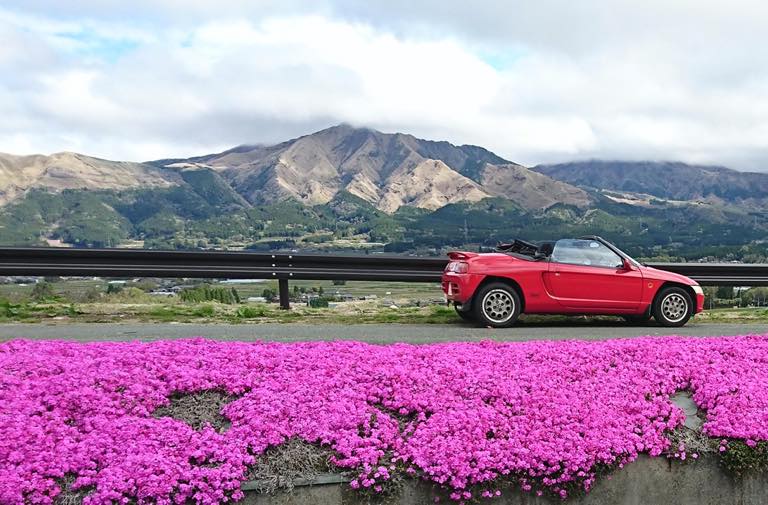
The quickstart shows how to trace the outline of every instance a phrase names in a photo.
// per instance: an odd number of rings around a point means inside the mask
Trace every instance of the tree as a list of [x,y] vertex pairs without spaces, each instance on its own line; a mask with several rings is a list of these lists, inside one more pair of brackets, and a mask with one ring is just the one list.
[[732,286],[718,286],[716,293],[716,298],[721,299],[727,299],[729,300],[734,298],[734,290]]
[[752,304],[758,306],[766,306],[768,303],[768,288],[764,287],[754,287],[744,292],[744,299],[747,304]]
[[185,302],[191,302],[195,303],[213,301],[226,304],[236,304],[241,302],[240,297],[235,288],[213,287],[207,284],[206,284],[182,290],[179,295],[181,300]]

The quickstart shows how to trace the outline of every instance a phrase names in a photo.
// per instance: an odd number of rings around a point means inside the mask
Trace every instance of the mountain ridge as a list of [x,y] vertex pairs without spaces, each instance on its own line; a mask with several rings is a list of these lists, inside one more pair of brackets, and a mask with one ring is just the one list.
[[[390,214],[405,206],[434,210],[455,202],[476,202],[486,198],[500,196],[513,200],[526,209],[542,209],[559,202],[584,208],[593,201],[586,191],[537,173],[475,145],[454,145],[445,141],[426,140],[404,133],[383,133],[370,128],[358,128],[342,124],[272,145],[260,144],[242,145],[217,153],[187,158],[174,158],[137,163],[112,161],[74,154],[80,162],[58,163],[57,156],[34,155],[35,162],[23,167],[24,156],[0,155],[0,171],[4,159],[9,160],[6,181],[20,180],[25,183],[0,185],[0,204],[5,204],[32,188],[59,191],[65,189],[124,189],[134,187],[170,186],[184,184],[184,170],[212,170],[250,205],[271,204],[288,198],[309,205],[326,204],[342,190],[355,195]],[[34,175],[37,165],[58,167],[60,173],[58,180]],[[107,181],[110,169],[115,175],[114,181]]]
[[[414,207],[433,211],[451,203],[476,202],[489,198],[502,197],[527,210],[541,211],[559,203],[584,209],[596,206],[599,198],[607,197],[616,202],[638,205],[650,205],[652,200],[744,205],[761,209],[768,208],[768,173],[741,172],[717,165],[695,165],[666,161],[591,160],[526,167],[508,160],[480,146],[421,139],[406,133],[383,133],[374,129],[341,124],[274,144],[244,144],[216,153],[186,158],[172,158],[142,162],[112,161],[72,152],[21,156],[0,153],[0,205],[7,205],[33,188],[56,192],[68,189],[106,190],[184,186],[195,176],[196,191],[206,191],[199,186],[206,180],[216,187],[213,191],[230,203],[242,206],[267,205],[288,199],[310,206],[325,204],[344,191],[391,215],[402,207]],[[190,175],[191,171],[203,171],[197,176]]]
[[707,201],[714,203],[742,203],[761,207],[768,206],[768,173],[756,172],[743,172],[717,165],[695,165],[672,161],[632,161],[610,160],[587,160],[574,162],[546,165],[536,165],[532,170],[564,182],[585,188],[604,190],[614,190],[646,194],[670,200]]
[[591,162],[593,166],[567,165],[527,167],[507,160],[481,147],[418,139],[411,135],[341,125],[272,145],[244,145],[208,155],[137,163],[111,161],[74,153],[24,157],[0,154],[0,225],[0,243],[8,245],[66,244],[81,247],[136,247],[174,249],[250,249],[267,251],[293,249],[347,249],[434,254],[454,247],[488,247],[515,237],[539,240],[598,233],[639,255],[658,259],[715,257],[753,261],[767,261],[764,244],[768,237],[768,203],[760,174],[741,173],[725,169],[664,162]]

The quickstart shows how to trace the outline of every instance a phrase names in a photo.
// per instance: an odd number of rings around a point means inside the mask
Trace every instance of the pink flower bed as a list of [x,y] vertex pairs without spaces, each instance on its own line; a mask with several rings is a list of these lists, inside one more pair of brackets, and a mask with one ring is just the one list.
[[[239,491],[248,465],[267,448],[294,436],[333,449],[337,464],[355,471],[352,487],[376,488],[398,470],[441,484],[458,500],[496,494],[499,479],[517,482],[525,489],[549,489],[564,496],[575,487],[590,489],[598,467],[623,465],[643,453],[659,456],[669,445],[664,433],[682,424],[683,414],[668,398],[679,389],[691,389],[697,404],[708,411],[705,432],[712,436],[753,440],[768,440],[768,335],[718,338],[651,338],[589,342],[465,343],[379,346],[352,342],[295,343],[229,343],[197,340],[144,343],[77,343],[16,341],[0,344],[0,504],[51,503],[60,490],[57,481],[68,473],[78,476],[74,487],[94,487],[85,504],[127,503],[218,503],[243,496]],[[232,427],[220,434],[209,427],[196,431],[181,421],[151,416],[175,392],[191,392],[220,388],[239,398],[223,407]]]

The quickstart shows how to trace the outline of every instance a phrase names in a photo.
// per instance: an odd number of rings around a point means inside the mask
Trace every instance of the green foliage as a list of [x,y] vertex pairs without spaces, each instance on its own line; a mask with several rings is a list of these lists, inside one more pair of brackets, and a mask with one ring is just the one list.
[[741,440],[732,440],[728,442],[727,448],[724,452],[720,453],[720,460],[723,467],[731,474],[736,477],[742,477],[750,474],[754,474],[768,471],[768,442],[764,441],[757,442],[755,446],[751,447]]
[[151,297],[143,290],[134,286],[129,286],[117,291],[110,296],[110,301],[127,302],[147,302]]
[[226,304],[235,304],[240,303],[240,297],[235,288],[213,287],[206,284],[205,285],[184,289],[180,292],[179,296],[182,301],[195,303],[213,301]]
[[723,299],[734,299],[734,288],[731,286],[719,286],[716,291],[716,297]]
[[42,301],[54,299],[55,297],[52,286],[50,283],[44,281],[42,282],[38,282],[33,288],[30,296],[32,300],[38,301]]
[[248,245],[246,248],[247,250],[256,251],[270,251],[275,250],[292,248],[296,246],[296,242],[293,240],[274,240],[270,241],[265,241]]
[[182,170],[180,174],[183,180],[189,184],[197,194],[209,204],[213,206],[240,206],[244,201],[220,175],[210,169],[197,169],[193,170]]
[[265,288],[262,292],[262,297],[269,302],[271,302],[275,300],[277,296],[277,294],[276,290],[269,288]]
[[[768,237],[768,224],[744,207],[709,205],[672,205],[660,200],[646,207],[618,203],[594,191],[595,203],[589,210],[559,203],[545,210],[529,211],[504,198],[489,198],[478,202],[450,204],[434,212],[405,206],[389,216],[363,199],[342,191],[326,204],[311,207],[290,199],[262,205],[250,205],[213,170],[180,170],[184,185],[172,187],[110,191],[67,190],[57,193],[35,190],[0,210],[0,245],[43,245],[45,239],[57,239],[82,247],[115,247],[129,240],[143,240],[146,248],[180,249],[242,247],[265,252],[298,248],[333,248],[335,240],[354,236],[371,243],[382,243],[384,251],[401,253],[442,254],[446,249],[490,247],[519,236],[533,241],[597,233],[618,244],[629,253],[645,260],[739,260],[757,262],[768,261],[764,240]],[[474,167],[463,167],[457,157],[458,168],[473,174]]]
[[245,305],[238,308],[236,312],[236,317],[240,319],[250,319],[264,317],[267,315],[267,311],[265,307],[261,306],[256,307],[252,306]]
[[320,296],[322,297],[313,298],[309,300],[309,306],[313,308],[327,308],[329,305],[329,301],[327,298]]
[[25,316],[27,312],[27,308],[25,304],[14,304],[5,299],[0,302],[0,318],[19,318]]
[[179,217],[167,211],[162,211],[142,221],[136,225],[135,229],[138,234],[146,238],[153,238],[173,235],[184,230],[184,222]]
[[204,305],[199,307],[198,307],[193,311],[193,315],[199,317],[213,317],[215,314],[215,308],[211,305]]
[[323,243],[329,242],[333,240],[333,234],[327,233],[328,234],[317,235],[306,237],[303,242],[314,244]]
[[116,246],[130,234],[130,223],[112,207],[105,202],[105,192],[68,190],[55,194],[40,190],[32,190],[23,199],[5,208],[0,215],[0,242],[11,245],[40,245],[44,235],[76,245],[87,247],[109,247]]
[[123,290],[123,286],[119,284],[111,283],[110,282],[107,286],[106,292],[108,295],[111,294],[115,294],[119,293]]

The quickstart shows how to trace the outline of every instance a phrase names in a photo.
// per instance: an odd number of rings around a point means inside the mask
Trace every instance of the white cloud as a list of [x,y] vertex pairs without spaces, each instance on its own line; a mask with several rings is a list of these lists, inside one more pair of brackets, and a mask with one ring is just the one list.
[[274,142],[343,121],[442,140],[483,145],[512,160],[529,164],[589,157],[665,159],[728,164],[745,169],[768,169],[768,54],[763,31],[768,21],[768,9],[759,2],[610,2],[495,2],[421,1],[362,2],[341,0],[322,2],[138,2],[140,17],[116,1],[85,2],[63,10],[58,2],[34,1],[0,12],[0,151],[37,151],[78,150],[103,157],[138,160],[204,153],[246,142]]

